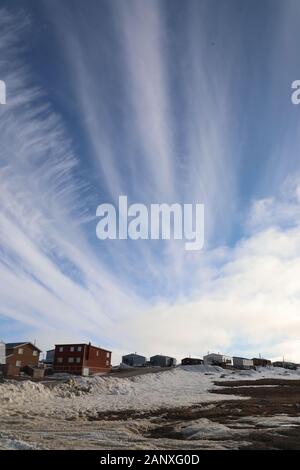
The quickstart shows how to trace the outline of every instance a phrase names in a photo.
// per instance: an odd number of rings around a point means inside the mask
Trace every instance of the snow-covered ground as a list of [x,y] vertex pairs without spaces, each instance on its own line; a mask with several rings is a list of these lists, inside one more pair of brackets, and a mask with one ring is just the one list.
[[[52,384],[36,383],[29,380],[19,382],[11,380],[0,384],[0,423],[6,423],[4,431],[0,424],[0,448],[30,448],[35,446],[31,443],[24,443],[17,435],[12,436],[7,432],[9,420],[16,418],[26,423],[35,422],[37,427],[43,428],[45,422],[51,427],[51,423],[61,423],[61,429],[66,429],[65,424],[73,421],[84,428],[87,417],[90,421],[101,413],[124,412],[132,410],[139,412],[142,419],[142,413],[167,408],[171,409],[186,407],[195,404],[200,404],[243,398],[232,395],[213,394],[215,388],[214,381],[243,380],[255,380],[264,378],[295,379],[300,379],[300,371],[286,371],[280,368],[262,368],[256,371],[230,371],[217,367],[201,366],[180,366],[175,369],[127,378],[118,378],[111,376],[77,377],[69,377],[66,383]],[[201,419],[197,422],[189,423],[182,431],[187,439],[199,438],[203,435],[208,436],[221,434],[226,431],[225,426]],[[120,430],[117,425],[111,422],[102,426],[101,431],[97,430],[97,439],[107,439],[108,435],[111,443],[114,435],[121,439],[131,439],[131,433],[136,431],[134,424],[126,425],[126,430],[123,423]],[[144,424],[140,421],[138,426],[148,426],[146,419]]]
[[127,378],[116,378],[108,376],[80,377],[70,377],[68,381],[52,387],[39,383],[28,381],[17,382],[12,380],[0,385],[0,416],[9,415],[21,410],[24,414],[50,416],[58,415],[67,418],[74,418],[87,414],[91,415],[98,412],[128,410],[152,410],[162,408],[172,408],[207,402],[237,398],[236,396],[215,394],[209,392],[215,388],[214,381],[268,378],[300,378],[300,371],[288,371],[278,368],[262,368],[257,371],[227,371],[219,367],[205,366],[180,366],[172,370]]
[[219,380],[221,376],[228,375],[222,368],[207,366],[186,366],[166,371],[127,378],[116,378],[108,376],[82,377],[71,377],[67,382],[52,387],[39,383],[28,381],[9,381],[0,386],[0,415],[6,415],[12,412],[20,411],[34,415],[52,416],[56,415],[75,418],[88,413],[90,417],[93,413],[108,411],[133,410],[151,410],[159,408],[170,408],[191,405],[189,404],[232,398],[227,395],[226,397],[209,393],[210,389],[214,388],[213,381]]

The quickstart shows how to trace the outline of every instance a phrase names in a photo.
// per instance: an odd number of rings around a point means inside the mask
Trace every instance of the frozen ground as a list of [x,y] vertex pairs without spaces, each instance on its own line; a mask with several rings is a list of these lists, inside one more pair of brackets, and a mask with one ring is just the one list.
[[[249,390],[249,396],[259,392],[262,386],[255,381],[261,379],[273,379],[274,383],[262,385],[266,395],[270,390],[277,391],[276,380],[300,381],[300,371],[292,371],[288,372],[278,368],[265,368],[258,371],[226,371],[218,367],[202,366],[182,366],[172,370],[127,378],[122,378],[98,376],[89,378],[71,377],[64,383],[37,383],[29,381],[6,381],[0,385],[0,449],[57,448],[93,448],[104,449],[127,448],[157,449],[188,448],[240,448],[248,444],[249,428],[271,428],[282,426],[292,427],[300,425],[298,416],[289,417],[285,415],[261,416],[241,416],[234,426],[228,424],[225,419],[233,402],[234,409],[245,408],[244,404]],[[214,417],[216,410],[221,411],[219,420]],[[223,394],[220,385],[227,384]],[[234,381],[238,381],[236,387]]]

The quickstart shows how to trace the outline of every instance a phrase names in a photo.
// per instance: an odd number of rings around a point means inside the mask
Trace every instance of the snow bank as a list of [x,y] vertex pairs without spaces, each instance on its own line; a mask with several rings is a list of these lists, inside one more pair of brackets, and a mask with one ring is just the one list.
[[[0,414],[21,411],[30,415],[39,414],[46,416],[58,415],[64,418],[97,414],[97,412],[130,410],[144,410],[185,406],[198,403],[224,399],[222,395],[214,395],[208,392],[213,386],[213,380],[220,380],[220,375],[224,373],[223,369],[216,368],[209,366],[185,366],[170,370],[126,378],[119,378],[107,376],[83,377],[72,377],[64,383],[49,387],[41,383],[8,381],[0,386]],[[226,400],[232,397],[226,396]]]
[[263,368],[257,371],[233,371],[211,366],[199,365],[197,366],[180,366],[175,369],[126,378],[119,378],[108,376],[82,377],[71,377],[64,383],[49,386],[45,384],[28,381],[7,381],[0,385],[0,412],[2,416],[17,413],[31,415],[56,416],[65,419],[75,419],[80,416],[96,416],[98,412],[133,410],[152,410],[160,408],[170,408],[188,406],[193,404],[232,399],[239,399],[232,395],[223,395],[211,393],[216,387],[213,381],[270,378],[287,378],[294,379],[299,377],[299,371],[288,371],[278,368]]

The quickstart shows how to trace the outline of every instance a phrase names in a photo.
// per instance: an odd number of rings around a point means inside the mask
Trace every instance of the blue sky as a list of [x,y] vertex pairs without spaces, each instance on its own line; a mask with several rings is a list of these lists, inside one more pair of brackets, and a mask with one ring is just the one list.
[[[61,341],[92,341],[114,351],[116,361],[122,352],[137,351],[147,354],[162,352],[180,357],[187,354],[199,355],[214,350],[253,356],[259,353],[275,358],[284,357],[300,361],[300,289],[297,281],[300,273],[299,178],[299,136],[300,108],[291,103],[291,82],[300,78],[300,56],[296,54],[300,37],[298,0],[254,0],[186,0],[112,0],[108,1],[50,0],[2,0],[0,14],[0,79],[7,83],[7,104],[0,106],[0,335],[5,341],[36,339],[44,350]],[[103,202],[116,203],[121,194],[127,195],[130,203],[205,203],[205,248],[199,252],[186,252],[182,241],[101,241],[96,238],[96,207]]]

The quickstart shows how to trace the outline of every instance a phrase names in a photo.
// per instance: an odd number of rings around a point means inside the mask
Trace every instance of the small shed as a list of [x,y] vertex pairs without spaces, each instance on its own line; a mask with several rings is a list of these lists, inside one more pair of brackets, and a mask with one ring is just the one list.
[[43,378],[45,373],[45,369],[41,367],[38,367],[26,366],[23,368],[23,372],[25,372],[25,373],[33,378]]

